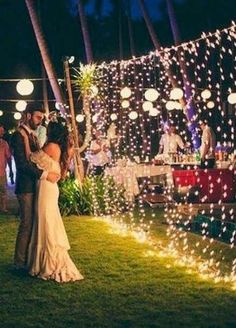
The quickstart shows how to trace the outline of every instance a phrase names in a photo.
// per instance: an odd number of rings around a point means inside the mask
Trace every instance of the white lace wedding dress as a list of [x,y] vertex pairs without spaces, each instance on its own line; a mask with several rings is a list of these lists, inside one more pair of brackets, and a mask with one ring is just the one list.
[[[29,248],[28,263],[30,275],[38,277],[47,280],[54,280],[58,282],[66,282],[80,280],[84,278],[77,269],[75,265],[72,261],[68,253],[70,246],[59,209],[58,205],[59,189],[56,183],[53,184],[46,180],[39,180],[38,185],[38,189],[36,203],[36,211],[35,220],[33,226],[31,241]],[[41,150],[31,154],[31,161],[37,164],[38,167],[49,172],[55,172],[60,174],[60,164],[54,160]]]

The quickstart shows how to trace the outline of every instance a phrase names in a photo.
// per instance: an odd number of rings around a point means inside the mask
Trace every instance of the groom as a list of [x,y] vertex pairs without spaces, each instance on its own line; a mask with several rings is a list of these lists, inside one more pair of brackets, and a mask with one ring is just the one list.
[[59,178],[57,174],[39,169],[35,164],[30,161],[30,153],[39,150],[39,145],[36,134],[36,129],[41,123],[44,117],[44,111],[42,108],[29,105],[28,106],[25,112],[25,118],[24,123],[20,125],[13,135],[12,140],[13,155],[15,160],[16,168],[16,186],[15,193],[16,193],[19,205],[20,217],[20,222],[17,235],[15,248],[14,263],[16,269],[26,269],[27,262],[28,248],[30,240],[34,215],[36,184],[38,179],[46,179],[53,183],[57,182]]

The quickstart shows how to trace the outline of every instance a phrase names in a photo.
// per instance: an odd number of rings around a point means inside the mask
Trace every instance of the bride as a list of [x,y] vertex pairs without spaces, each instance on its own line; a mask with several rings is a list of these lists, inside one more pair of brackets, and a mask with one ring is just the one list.
[[[54,280],[60,283],[79,280],[84,278],[77,269],[75,265],[72,261],[68,253],[70,246],[60,213],[58,203],[59,192],[58,185],[43,179],[38,182],[37,190],[36,209],[36,218],[34,222],[29,250],[28,259],[29,274],[47,280]],[[52,171],[63,177],[65,177],[72,154],[72,148],[69,144],[69,132],[64,122],[54,121],[49,123],[47,133],[47,142],[43,149],[37,152],[31,153],[30,157],[31,161],[37,164],[39,168],[48,171]]]

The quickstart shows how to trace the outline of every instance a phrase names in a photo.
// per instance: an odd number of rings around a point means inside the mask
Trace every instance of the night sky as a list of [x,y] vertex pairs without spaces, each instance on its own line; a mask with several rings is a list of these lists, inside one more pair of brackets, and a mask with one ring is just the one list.
[[[1,24],[0,35],[1,50],[0,55],[1,62],[0,73],[0,79],[41,78],[41,60],[37,44],[34,35],[26,6],[24,0],[0,0],[0,20]],[[70,55],[76,56],[75,64],[85,61],[84,47],[77,10],[76,0],[36,0],[44,32],[53,63],[59,77],[63,78],[63,57]],[[223,28],[229,26],[232,20],[236,20],[236,0],[173,0],[176,15],[180,30],[182,40],[186,41],[199,37],[203,31],[213,31],[218,28]],[[88,0],[85,5],[95,62],[110,61],[114,59],[119,59],[118,38],[118,15],[115,11],[111,0],[103,0],[100,11],[96,10],[95,0]],[[146,4],[158,37],[163,47],[174,44],[167,13],[165,0],[145,0]],[[135,49],[138,56],[145,54],[154,49],[138,5],[138,0],[131,0],[131,12],[134,34]],[[16,82],[0,81],[0,105],[2,110],[14,110],[14,103],[5,102],[1,100],[19,98],[15,90]],[[122,22],[123,32],[124,60],[131,57],[128,36],[127,20],[124,15]],[[38,85],[33,95],[34,99],[42,98],[40,85]]]

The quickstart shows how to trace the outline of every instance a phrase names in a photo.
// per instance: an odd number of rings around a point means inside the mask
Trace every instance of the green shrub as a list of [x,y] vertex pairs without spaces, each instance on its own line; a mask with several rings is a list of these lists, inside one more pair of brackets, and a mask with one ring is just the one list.
[[59,205],[61,212],[64,216],[73,214],[102,215],[112,214],[124,211],[127,205],[124,195],[124,188],[116,185],[113,178],[109,176],[106,177],[102,176],[87,176],[80,187],[72,177],[64,181],[59,183],[60,192],[59,201]]

